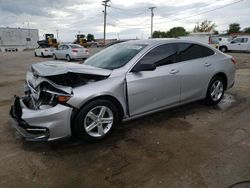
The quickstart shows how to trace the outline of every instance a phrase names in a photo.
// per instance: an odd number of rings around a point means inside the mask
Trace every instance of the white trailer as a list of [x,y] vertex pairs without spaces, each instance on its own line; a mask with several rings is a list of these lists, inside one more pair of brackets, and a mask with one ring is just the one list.
[[6,28],[0,27],[0,52],[18,51],[22,51],[25,49],[33,49],[38,47],[37,41],[39,40],[39,36],[38,29],[34,29],[18,28]]

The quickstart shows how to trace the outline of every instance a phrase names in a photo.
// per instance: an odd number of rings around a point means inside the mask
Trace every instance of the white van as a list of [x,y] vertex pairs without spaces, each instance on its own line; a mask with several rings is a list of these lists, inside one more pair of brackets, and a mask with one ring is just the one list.
[[242,37],[237,37],[232,40],[228,42],[221,42],[219,48],[222,52],[233,51],[241,51],[250,52],[250,36],[240,36]]

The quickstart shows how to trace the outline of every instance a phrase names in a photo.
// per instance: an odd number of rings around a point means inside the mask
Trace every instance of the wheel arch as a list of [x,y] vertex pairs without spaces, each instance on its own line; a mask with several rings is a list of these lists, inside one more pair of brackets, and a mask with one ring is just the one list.
[[222,72],[219,72],[217,73],[211,78],[209,82],[215,77],[218,76],[224,79],[226,87],[225,88],[226,91],[228,84],[228,79],[226,74]]
[[225,47],[228,52],[228,47],[225,45],[223,45],[219,47],[219,50],[221,50],[221,48]]
[[124,109],[121,103],[118,99],[111,95],[99,95],[101,96],[97,96],[92,98],[85,102],[86,103],[81,104],[81,107],[79,108],[75,108],[73,111],[71,118],[71,131],[73,135],[74,133],[74,128],[73,130],[74,120],[75,118],[79,112],[84,106],[93,101],[99,99],[104,99],[110,101],[117,107],[120,118],[120,120],[121,122],[123,118],[125,114],[125,113]]

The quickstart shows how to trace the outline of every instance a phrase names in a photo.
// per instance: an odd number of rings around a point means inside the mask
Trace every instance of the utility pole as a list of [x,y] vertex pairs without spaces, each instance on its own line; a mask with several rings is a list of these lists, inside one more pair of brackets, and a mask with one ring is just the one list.
[[59,31],[60,30],[56,29],[57,41],[59,41]]
[[111,7],[107,4],[110,0],[105,0],[101,2],[104,2],[102,4],[104,7],[104,12],[103,10],[104,14],[104,41],[103,42],[105,46],[106,40],[106,21],[107,7]]
[[149,8],[151,11],[151,39],[153,36],[153,20],[154,14],[153,10],[157,7],[149,7]]

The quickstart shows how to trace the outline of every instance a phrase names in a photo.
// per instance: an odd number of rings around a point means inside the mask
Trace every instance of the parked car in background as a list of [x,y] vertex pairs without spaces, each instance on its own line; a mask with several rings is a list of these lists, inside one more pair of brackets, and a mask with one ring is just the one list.
[[162,110],[199,100],[204,99],[210,104],[214,105],[220,102],[225,91],[233,86],[235,78],[235,60],[230,56],[221,52],[216,49],[201,43],[178,39],[152,39],[148,40],[134,40],[113,45],[99,52],[86,60],[84,64],[80,64],[61,62],[45,62],[32,65],[31,72],[28,72],[26,78],[25,96],[16,98],[11,110],[10,114],[16,121],[15,127],[27,140],[53,140],[71,136],[74,132],[78,137],[92,141],[98,141],[108,136],[115,127],[119,125],[122,120],[129,120]]
[[67,59],[65,60],[69,61],[77,59],[85,59],[89,57],[89,53],[88,49],[85,48],[80,45],[76,44],[61,44],[57,49],[53,51],[53,57],[55,60],[58,59]]
[[221,42],[219,48],[222,52],[235,51],[239,51],[250,52],[250,36],[240,36],[242,37],[237,37],[232,40],[228,42]]
[[52,56],[53,52],[56,48],[49,46],[39,46],[38,48],[34,50],[34,54],[35,56],[46,57]]

